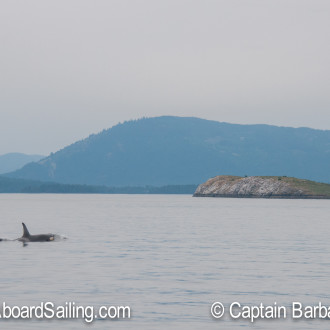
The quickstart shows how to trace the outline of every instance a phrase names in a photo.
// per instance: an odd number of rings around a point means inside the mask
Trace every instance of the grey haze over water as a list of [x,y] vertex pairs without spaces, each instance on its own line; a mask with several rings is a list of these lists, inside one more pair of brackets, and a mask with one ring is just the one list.
[[0,153],[17,152],[47,154],[125,120],[162,115],[192,116],[221,121],[246,124],[261,123],[284,126],[305,126],[322,129],[330,129],[329,58],[330,2],[325,0],[260,1],[254,0],[239,1],[235,0],[178,0],[97,1],[77,0],[62,1],[22,0],[15,1],[3,0],[0,4],[0,40],[1,44],[0,65],[0,140]]
[[[194,198],[190,196],[166,195],[54,195],[0,194],[1,224],[1,237],[15,238],[21,236],[21,220],[26,223],[31,233],[51,232],[67,236],[68,240],[56,242],[32,243],[25,247],[19,242],[1,242],[1,299],[11,306],[35,305],[48,301],[60,306],[70,301],[82,305],[129,305],[133,311],[131,320],[109,321],[95,320],[92,329],[235,329],[241,327],[257,329],[329,329],[329,320],[302,320],[294,321],[290,318],[275,320],[258,320],[254,323],[241,319],[231,320],[227,312],[222,320],[216,321],[209,315],[212,302],[220,301],[227,307],[235,301],[248,305],[275,304],[289,306],[294,300],[308,306],[322,302],[325,306],[330,306],[329,259],[330,249],[329,200],[283,200],[247,199]],[[11,320],[1,320],[6,329],[86,329],[91,328],[80,320]]]

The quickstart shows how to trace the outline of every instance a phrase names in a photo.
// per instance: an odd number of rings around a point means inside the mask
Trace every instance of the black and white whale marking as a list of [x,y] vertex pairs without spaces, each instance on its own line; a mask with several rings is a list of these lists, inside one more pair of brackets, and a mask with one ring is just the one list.
[[25,224],[23,223],[22,222],[23,230],[23,237],[16,239],[22,242],[41,242],[50,241],[54,241],[55,237],[55,235],[53,234],[45,234],[31,235],[28,230]]

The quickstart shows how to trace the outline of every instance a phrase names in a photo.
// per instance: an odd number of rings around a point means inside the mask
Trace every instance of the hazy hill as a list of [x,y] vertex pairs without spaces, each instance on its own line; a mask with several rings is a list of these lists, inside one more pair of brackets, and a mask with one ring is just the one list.
[[21,153],[6,153],[8,154],[0,155],[0,174],[11,172],[21,168],[22,167],[28,163],[38,161],[45,156],[39,155],[29,155]]
[[293,128],[264,125],[241,125],[224,123],[194,118],[168,117],[157,117],[125,122],[75,143],[35,163],[31,163],[10,175],[11,177],[67,183],[101,185],[118,186],[171,185],[200,183],[213,176],[220,175],[258,175],[291,176],[318,181],[330,182],[330,131],[325,131],[306,128]]

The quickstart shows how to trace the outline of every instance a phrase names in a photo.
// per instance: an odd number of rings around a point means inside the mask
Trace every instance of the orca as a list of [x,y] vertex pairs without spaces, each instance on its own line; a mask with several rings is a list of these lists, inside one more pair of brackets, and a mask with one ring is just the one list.
[[54,241],[55,237],[55,235],[53,234],[43,234],[31,235],[28,230],[25,224],[23,223],[22,222],[23,230],[23,237],[16,239],[22,242],[39,242]]

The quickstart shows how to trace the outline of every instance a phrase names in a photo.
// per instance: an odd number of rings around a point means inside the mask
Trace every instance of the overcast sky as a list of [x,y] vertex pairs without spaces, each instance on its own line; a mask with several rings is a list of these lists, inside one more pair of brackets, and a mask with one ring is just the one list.
[[330,129],[330,0],[88,0],[0,0],[0,7],[0,153],[16,152],[48,154],[99,131],[126,120],[163,115],[194,116],[213,120],[244,124],[261,123],[284,126]]

